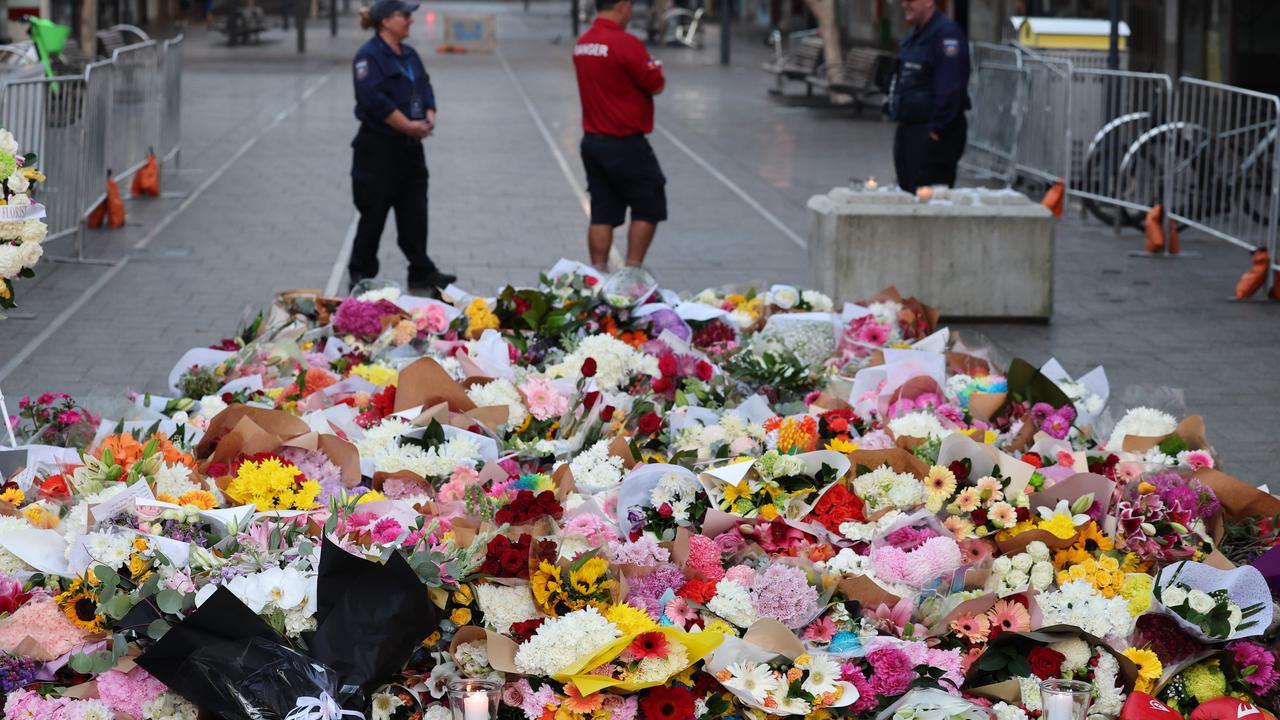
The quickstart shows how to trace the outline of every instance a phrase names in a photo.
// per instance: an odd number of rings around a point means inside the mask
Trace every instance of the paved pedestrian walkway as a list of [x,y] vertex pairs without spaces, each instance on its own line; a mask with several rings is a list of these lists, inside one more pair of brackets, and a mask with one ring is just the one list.
[[[102,404],[125,388],[162,390],[169,367],[184,350],[234,332],[237,319],[285,287],[333,287],[345,281],[343,247],[354,220],[348,173],[354,124],[349,58],[366,36],[346,17],[336,38],[329,37],[326,23],[312,24],[305,57],[294,52],[292,33],[268,32],[259,46],[226,48],[218,36],[195,30],[186,45],[181,166],[164,174],[164,199],[131,201],[126,229],[89,235],[90,254],[111,261],[108,267],[41,263],[37,280],[19,284],[23,309],[36,317],[0,322],[0,381],[10,396],[60,389]],[[585,196],[578,152],[579,109],[569,51],[569,20],[564,3],[486,5],[427,2],[411,38],[428,63],[439,104],[438,131],[429,141],[431,254],[467,288],[482,293],[507,283],[527,283],[561,255],[585,260]],[[705,51],[666,48],[655,52],[667,65],[668,89],[659,99],[653,145],[668,177],[671,221],[661,226],[649,260],[663,284],[682,291],[742,281],[806,283],[807,198],[858,177],[891,178],[892,127],[871,110],[812,108],[768,96],[771,79],[758,68],[769,51],[745,33],[735,39],[733,67],[718,66],[714,34]],[[1077,374],[1104,363],[1115,389],[1144,384],[1183,388],[1188,409],[1205,415],[1210,435],[1232,471],[1254,482],[1267,482],[1280,419],[1280,381],[1271,357],[1280,347],[1280,307],[1267,303],[1230,304],[1224,301],[1248,258],[1222,245],[1185,236],[1183,249],[1203,253],[1196,260],[1154,261],[1127,257],[1141,240],[1070,216],[1059,225],[1055,284],[1056,314],[1052,325],[959,325],[1034,363],[1055,356]],[[437,56],[445,13],[497,12],[498,53]],[[382,255],[384,277],[401,281],[406,273],[389,225]]]

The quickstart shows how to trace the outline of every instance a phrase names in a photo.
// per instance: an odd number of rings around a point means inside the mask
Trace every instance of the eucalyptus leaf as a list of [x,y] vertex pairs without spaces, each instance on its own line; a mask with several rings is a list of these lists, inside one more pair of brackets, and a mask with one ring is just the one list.
[[150,624],[147,629],[147,636],[154,640],[160,640],[171,628],[170,623],[163,619],[157,619]]

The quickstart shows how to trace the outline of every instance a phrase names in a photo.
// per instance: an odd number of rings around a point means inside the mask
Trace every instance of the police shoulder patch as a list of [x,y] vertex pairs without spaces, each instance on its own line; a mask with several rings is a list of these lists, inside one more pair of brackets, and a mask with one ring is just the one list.
[[368,61],[365,59],[357,59],[354,65],[355,77],[359,80],[363,80],[368,74]]
[[944,54],[948,57],[954,57],[958,56],[959,50],[959,40],[955,38],[943,38],[942,43]]

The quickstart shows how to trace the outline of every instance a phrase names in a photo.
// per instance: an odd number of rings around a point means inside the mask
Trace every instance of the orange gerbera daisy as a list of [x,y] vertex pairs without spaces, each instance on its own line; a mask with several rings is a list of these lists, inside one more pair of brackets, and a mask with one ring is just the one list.
[[564,708],[576,713],[583,714],[594,712],[603,706],[604,698],[602,693],[596,692],[582,697],[575,684],[568,682],[565,686],[566,697],[562,704]]

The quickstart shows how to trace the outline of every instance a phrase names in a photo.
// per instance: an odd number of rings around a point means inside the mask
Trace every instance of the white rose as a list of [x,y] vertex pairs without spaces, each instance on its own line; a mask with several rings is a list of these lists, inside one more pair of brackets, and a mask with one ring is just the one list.
[[1242,621],[1243,617],[1241,608],[1233,604],[1230,608],[1228,621],[1230,630],[1228,634],[1234,634],[1236,630]]
[[1009,588],[1020,588],[1029,584],[1029,577],[1027,573],[1015,570],[1005,578],[1005,582]]
[[1033,588],[1038,591],[1043,591],[1047,589],[1052,585],[1054,577],[1054,570],[1052,564],[1048,562],[1037,562],[1030,572],[1030,581]]
[[805,290],[801,295],[803,299],[814,311],[821,312],[828,312],[832,310],[833,304],[831,299],[823,293],[812,290]]
[[20,221],[0,221],[0,240],[17,240],[21,238],[24,222]]
[[31,242],[27,242],[18,246],[20,260],[25,268],[31,268],[36,264],[42,255],[43,249],[39,243]]
[[16,156],[18,152],[18,144],[11,132],[5,129],[0,129],[0,151],[6,152],[12,155]]
[[37,243],[41,242],[46,238],[48,229],[43,221],[36,219],[23,221],[19,233],[20,239],[25,243]]
[[1024,573],[1029,572],[1033,564],[1033,560],[1032,556],[1026,553],[1022,553],[1012,557],[1012,566],[1017,570]]
[[1208,594],[1198,590],[1191,590],[1188,596],[1188,602],[1192,610],[1202,614],[1210,612],[1213,608],[1215,604],[1213,600]]
[[25,175],[18,171],[11,175],[6,181],[7,188],[10,192],[19,193],[25,193],[28,189],[30,184]]
[[1028,544],[1025,551],[1037,562],[1048,561],[1050,554],[1047,546],[1044,542],[1036,540]]
[[11,196],[8,201],[8,204],[12,206],[29,206],[31,203],[29,196],[24,193],[18,193]]
[[1008,574],[1011,568],[1012,564],[1007,556],[1000,556],[995,559],[993,565],[993,571],[996,575],[1001,576]]
[[6,244],[0,244],[0,278],[14,278],[23,268],[21,249],[17,246]]
[[1187,592],[1181,585],[1171,585],[1163,590],[1161,596],[1161,600],[1167,607],[1177,607],[1183,604],[1187,598]]
[[788,309],[796,305],[800,298],[800,293],[793,287],[780,285],[774,287],[770,292],[770,303],[784,309]]

